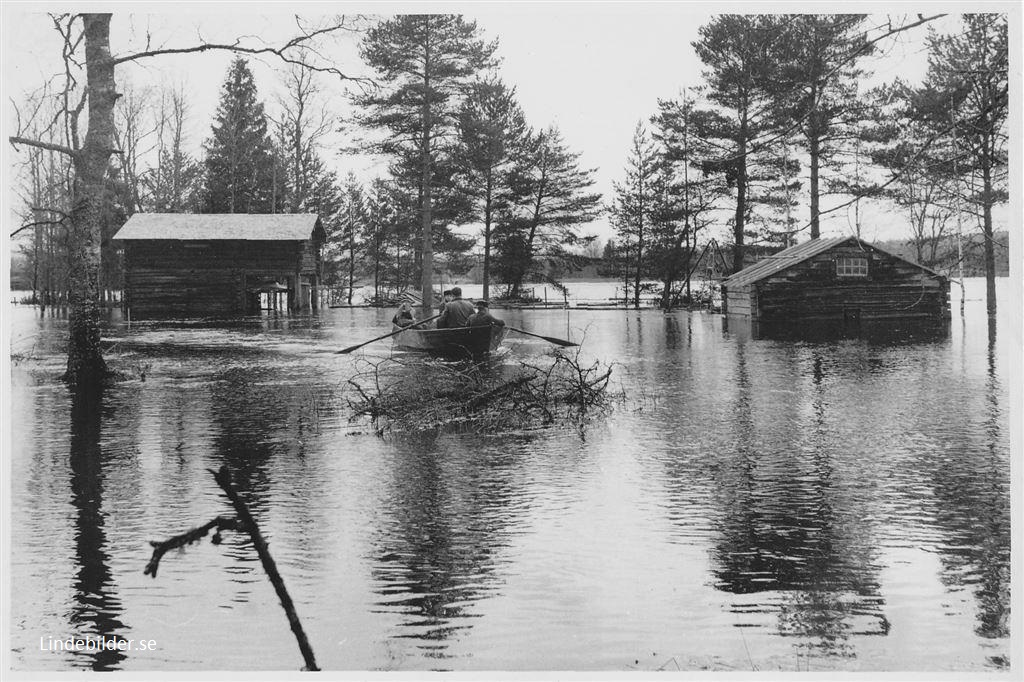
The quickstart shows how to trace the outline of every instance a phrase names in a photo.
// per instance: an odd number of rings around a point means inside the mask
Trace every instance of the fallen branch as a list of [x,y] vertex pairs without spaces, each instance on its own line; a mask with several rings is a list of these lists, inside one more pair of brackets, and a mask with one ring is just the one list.
[[244,528],[237,518],[219,516],[207,523],[161,542],[151,541],[150,543],[154,548],[152,557],[145,567],[144,574],[156,578],[160,560],[166,552],[195,543],[208,534],[211,529],[217,529],[211,540],[212,544],[220,544],[221,540],[220,534],[221,530],[240,530]]

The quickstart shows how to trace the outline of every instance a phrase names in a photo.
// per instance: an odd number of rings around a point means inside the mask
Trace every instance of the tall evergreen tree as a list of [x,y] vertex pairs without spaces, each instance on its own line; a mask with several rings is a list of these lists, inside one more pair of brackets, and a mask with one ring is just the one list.
[[461,179],[461,184],[474,203],[475,218],[483,222],[483,298],[489,298],[490,271],[493,229],[497,214],[508,209],[512,197],[508,179],[515,163],[521,160],[529,133],[524,114],[515,99],[514,90],[495,78],[476,81],[472,86],[459,114],[460,147],[457,158]]
[[[821,171],[829,167],[839,174],[844,163],[844,151],[857,135],[857,123],[867,115],[867,107],[857,95],[857,83],[864,73],[856,66],[859,60],[873,52],[873,45],[862,28],[867,15],[853,14],[830,15],[812,14],[800,14],[783,16],[786,23],[782,37],[772,45],[774,59],[778,62],[779,74],[775,91],[781,127],[799,131],[799,140],[808,157],[809,166],[810,238],[815,239],[820,236],[820,197],[822,193]],[[824,189],[848,189],[841,176]]]
[[206,144],[205,175],[205,211],[213,213],[273,213],[282,209],[284,196],[283,190],[284,172],[278,169],[278,162],[268,132],[268,126],[263,104],[258,100],[254,78],[244,59],[236,58],[232,63],[225,81],[210,138]]
[[581,243],[587,239],[578,234],[579,226],[591,222],[601,213],[601,194],[588,191],[594,184],[593,169],[579,168],[580,153],[569,151],[557,127],[552,126],[531,138],[522,162],[516,166],[510,175],[512,194],[511,208],[500,224],[496,236],[499,272],[510,285],[509,296],[519,297],[525,276],[533,270],[541,257],[556,261],[569,259],[567,248]]
[[743,269],[746,230],[755,199],[761,199],[764,204],[767,197],[758,197],[758,182],[777,177],[776,171],[766,167],[777,152],[772,143],[777,137],[778,121],[774,105],[779,84],[779,67],[773,47],[783,34],[784,20],[772,15],[719,15],[699,29],[700,39],[692,44],[706,68],[703,74],[707,84],[706,98],[720,109],[694,121],[700,124],[699,134],[707,140],[718,139],[719,152],[703,162],[703,170],[723,173],[730,187],[735,187],[736,201],[733,222],[733,272]]
[[387,138],[377,146],[381,152],[404,158],[417,172],[419,184],[421,287],[424,312],[429,313],[433,301],[434,205],[435,191],[439,184],[437,172],[443,156],[448,156],[453,144],[460,102],[467,85],[478,72],[492,65],[496,44],[483,41],[476,24],[458,15],[423,15],[399,15],[377,25],[368,32],[361,45],[362,58],[375,70],[384,87],[361,96],[356,101],[366,109],[359,121],[366,126],[387,131]]

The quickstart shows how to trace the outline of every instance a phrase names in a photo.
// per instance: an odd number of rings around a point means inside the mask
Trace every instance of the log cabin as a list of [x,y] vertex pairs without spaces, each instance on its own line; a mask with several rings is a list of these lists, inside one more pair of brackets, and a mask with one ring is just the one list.
[[722,280],[723,313],[732,318],[746,318],[762,324],[780,323],[833,322],[856,325],[861,322],[902,321],[942,321],[950,318],[949,280],[930,269],[890,253],[854,237],[837,237],[829,239],[813,239],[776,253]]
[[122,244],[124,263],[124,306],[132,318],[184,318],[251,315],[280,300],[292,311],[317,309],[322,268],[322,248],[327,236],[316,214],[177,214],[135,213],[112,238]]

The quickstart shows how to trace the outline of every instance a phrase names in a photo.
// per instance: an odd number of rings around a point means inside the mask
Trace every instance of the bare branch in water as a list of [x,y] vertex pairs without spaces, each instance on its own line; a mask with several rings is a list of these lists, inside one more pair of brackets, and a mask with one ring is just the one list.
[[214,544],[220,544],[220,531],[225,530],[244,530],[243,526],[237,518],[232,517],[219,516],[207,523],[161,542],[151,541],[150,543],[154,548],[153,555],[145,567],[144,574],[156,578],[160,560],[167,551],[195,543],[208,534],[211,529],[217,529],[210,541]]

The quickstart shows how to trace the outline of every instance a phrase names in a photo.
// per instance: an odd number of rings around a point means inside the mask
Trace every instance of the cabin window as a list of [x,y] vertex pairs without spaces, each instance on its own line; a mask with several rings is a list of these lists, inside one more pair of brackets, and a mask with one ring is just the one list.
[[837,276],[846,277],[866,277],[868,274],[868,260],[864,257],[839,257],[836,262],[836,272]]

